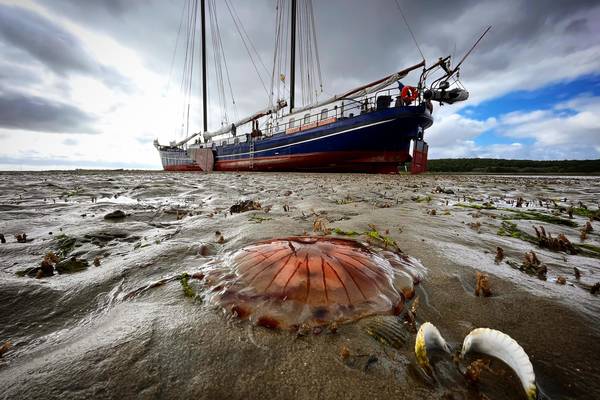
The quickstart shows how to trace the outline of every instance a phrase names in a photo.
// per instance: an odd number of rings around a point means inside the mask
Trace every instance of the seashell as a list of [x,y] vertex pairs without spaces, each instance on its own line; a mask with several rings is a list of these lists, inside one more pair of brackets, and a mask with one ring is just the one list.
[[533,368],[528,356],[520,345],[511,337],[500,331],[487,328],[477,328],[472,331],[464,339],[461,353],[461,357],[472,351],[492,356],[499,359],[513,369],[519,378],[526,393],[528,399],[535,399],[537,395],[537,390]]
[[431,366],[429,360],[429,353],[434,349],[440,349],[450,354],[451,351],[449,346],[436,327],[432,324],[426,321],[418,330],[415,342],[415,354],[419,365],[426,370],[431,371]]
[[385,317],[374,317],[368,321],[365,327],[365,331],[373,338],[386,345],[399,349],[403,347],[409,336],[409,334],[406,330],[401,322],[397,318]]

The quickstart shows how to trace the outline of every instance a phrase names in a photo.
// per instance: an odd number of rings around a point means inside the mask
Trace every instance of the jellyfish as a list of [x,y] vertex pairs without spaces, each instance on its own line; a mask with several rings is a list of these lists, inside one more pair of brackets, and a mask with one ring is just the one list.
[[358,241],[328,237],[288,237],[255,243],[238,250],[206,276],[205,281],[212,287],[210,299],[231,314],[268,328],[290,329],[311,328],[354,321],[372,315],[397,315],[401,313],[406,302],[414,297],[416,284],[421,280],[424,270],[421,264],[406,255],[384,250],[377,251]]

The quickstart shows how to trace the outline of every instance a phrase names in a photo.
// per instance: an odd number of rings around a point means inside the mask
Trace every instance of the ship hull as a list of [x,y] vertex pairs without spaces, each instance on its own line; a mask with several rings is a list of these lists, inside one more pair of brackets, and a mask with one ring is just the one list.
[[[235,144],[227,144],[213,147],[214,159],[214,170],[219,171],[332,171],[347,172],[392,173],[397,172],[400,165],[410,159],[409,151],[411,140],[422,137],[422,131],[431,125],[432,119],[425,107],[418,106],[388,108],[338,120],[332,123],[292,134],[283,133]],[[196,171],[203,170],[194,161],[194,149],[171,149],[170,157],[164,157],[161,150],[164,169],[174,171]],[[179,150],[177,157],[173,157],[175,150]]]

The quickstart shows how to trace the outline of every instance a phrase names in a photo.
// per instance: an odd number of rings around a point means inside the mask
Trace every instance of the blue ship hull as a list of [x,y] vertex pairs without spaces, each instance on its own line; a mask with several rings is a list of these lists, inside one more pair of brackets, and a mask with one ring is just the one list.
[[218,146],[213,147],[215,161],[214,170],[229,171],[253,170],[258,171],[300,171],[305,170],[332,171],[379,172],[387,173],[398,171],[398,166],[410,159],[409,152],[411,139],[422,138],[422,132],[432,124],[432,118],[425,106],[401,106],[372,111],[352,117],[339,119],[329,124],[291,134],[283,132],[270,136],[254,138],[241,143]]

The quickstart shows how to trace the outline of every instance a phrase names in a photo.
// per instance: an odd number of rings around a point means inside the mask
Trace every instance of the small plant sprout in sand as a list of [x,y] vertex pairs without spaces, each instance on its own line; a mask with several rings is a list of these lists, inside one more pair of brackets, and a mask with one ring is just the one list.
[[526,253],[525,254],[520,269],[528,274],[537,275],[539,279],[546,280],[547,269],[546,265],[541,263],[537,256],[535,252],[531,251]]
[[192,299],[196,297],[197,296],[195,292],[189,283],[190,275],[186,273],[185,273],[181,275],[180,282],[185,297],[192,298]]
[[321,217],[316,217],[314,221],[313,222],[313,232],[320,233],[324,235],[327,235],[331,233],[331,228],[330,230],[327,226],[328,221],[325,218]]
[[547,248],[554,251],[561,251],[565,252],[569,254],[577,254],[577,251],[573,245],[565,235],[561,233],[555,239],[551,234],[547,234],[543,226],[540,226],[539,230],[534,226],[535,232],[538,239],[538,245],[543,248]]
[[593,231],[593,230],[592,226],[590,222],[591,221],[587,221],[585,226],[581,229],[580,234],[580,241],[583,242],[587,239],[588,232],[589,233]]
[[10,341],[6,341],[1,347],[0,345],[0,358],[2,358],[5,353],[12,347],[12,343]]
[[498,246],[496,249],[495,263],[498,264],[504,259],[504,252],[503,248]]
[[480,295],[484,297],[489,297],[492,295],[491,286],[488,275],[478,272],[476,274],[476,279],[475,296],[479,297]]

